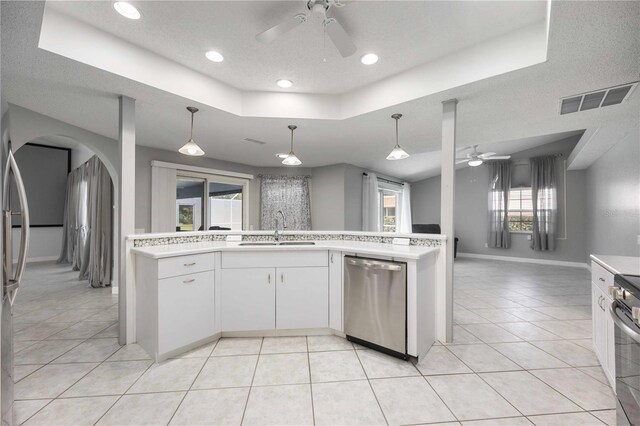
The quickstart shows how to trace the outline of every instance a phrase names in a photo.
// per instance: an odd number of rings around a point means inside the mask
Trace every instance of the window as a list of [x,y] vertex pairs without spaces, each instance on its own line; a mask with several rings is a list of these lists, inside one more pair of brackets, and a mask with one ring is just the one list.
[[383,232],[396,232],[397,220],[397,215],[398,198],[399,192],[394,190],[386,189],[381,189],[379,192],[379,199],[381,212],[381,228]]
[[246,220],[247,206],[244,202],[248,189],[248,180],[195,173],[182,172],[176,179],[176,231],[221,230],[242,230]]
[[509,230],[513,232],[533,232],[532,193],[531,188],[525,187],[520,188],[514,188],[510,190],[508,205],[508,214]]

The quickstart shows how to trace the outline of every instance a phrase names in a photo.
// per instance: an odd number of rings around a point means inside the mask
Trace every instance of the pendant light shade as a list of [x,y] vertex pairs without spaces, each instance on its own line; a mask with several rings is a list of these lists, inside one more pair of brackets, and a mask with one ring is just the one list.
[[385,158],[388,160],[399,160],[404,159],[409,157],[409,155],[404,149],[400,147],[399,143],[398,134],[398,121],[402,116],[402,114],[396,113],[391,116],[395,120],[396,124],[396,143],[393,149],[390,154]]
[[289,125],[288,127],[291,131],[291,145],[290,152],[287,156],[282,162],[282,164],[290,166],[297,166],[302,164],[301,160],[295,155],[293,148],[293,133],[297,126],[293,125]]
[[206,153],[202,150],[193,139],[193,130],[194,114],[199,111],[198,108],[192,107],[185,108],[191,113],[191,129],[190,138],[187,143],[180,148],[179,151],[182,154],[192,156],[202,156]]

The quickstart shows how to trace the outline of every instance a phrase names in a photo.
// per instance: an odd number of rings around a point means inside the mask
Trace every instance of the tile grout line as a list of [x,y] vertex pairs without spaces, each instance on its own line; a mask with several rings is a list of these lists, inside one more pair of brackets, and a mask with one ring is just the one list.
[[244,421],[244,419],[248,405],[249,400],[253,386],[253,384],[259,363],[263,345],[264,345],[264,337],[262,337],[261,340],[260,347],[258,351],[256,362],[256,363],[252,377],[251,384],[250,384],[245,403],[240,423],[240,425],[242,425]]
[[[208,362],[211,354],[219,342],[220,340],[219,338],[214,344],[210,353],[209,351],[209,356],[206,357],[204,362],[192,381],[189,387],[180,401],[176,407],[167,424],[170,424],[182,404],[191,390],[197,379]],[[175,359],[190,359],[188,358],[172,358]],[[193,349],[197,350],[198,348]]]
[[305,336],[305,341],[307,350],[306,355],[307,353],[307,358],[309,378],[309,382],[311,401],[312,417],[312,421],[314,425],[316,424],[315,411],[315,409],[313,397],[313,382],[311,374],[311,365],[309,349],[308,336]]
[[367,372],[362,362],[358,353],[358,350],[355,350],[355,345],[354,348],[355,352],[365,376],[365,377],[374,397],[386,424],[389,425],[389,423],[376,394],[371,383],[371,381]]

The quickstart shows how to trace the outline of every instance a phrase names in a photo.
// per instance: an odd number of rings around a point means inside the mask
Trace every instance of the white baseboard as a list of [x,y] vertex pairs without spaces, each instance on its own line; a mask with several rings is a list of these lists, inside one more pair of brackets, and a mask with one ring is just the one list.
[[[47,262],[52,261],[56,261],[58,258],[58,256],[46,256],[44,257],[35,257],[27,258],[27,263]],[[13,260],[14,264],[18,262],[18,259],[17,258]]]
[[590,269],[589,263],[550,260],[548,259],[542,259],[528,258],[504,256],[490,255],[470,253],[458,253],[457,256],[464,258],[472,258],[504,261],[524,263],[528,263],[549,265],[584,268]]

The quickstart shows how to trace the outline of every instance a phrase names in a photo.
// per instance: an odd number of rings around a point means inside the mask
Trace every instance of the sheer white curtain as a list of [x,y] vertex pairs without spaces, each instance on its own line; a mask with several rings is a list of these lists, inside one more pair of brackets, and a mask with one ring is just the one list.
[[409,183],[404,183],[402,186],[402,190],[398,198],[398,203],[397,224],[396,231],[399,233],[412,233],[411,205],[411,192]]
[[381,210],[379,198],[378,177],[373,173],[369,173],[363,176],[362,211],[362,230],[370,232],[381,232]]

